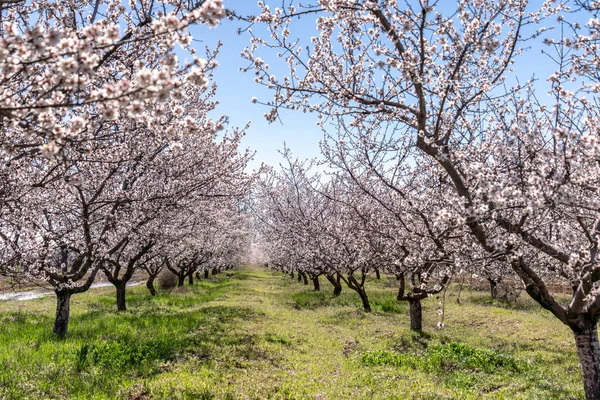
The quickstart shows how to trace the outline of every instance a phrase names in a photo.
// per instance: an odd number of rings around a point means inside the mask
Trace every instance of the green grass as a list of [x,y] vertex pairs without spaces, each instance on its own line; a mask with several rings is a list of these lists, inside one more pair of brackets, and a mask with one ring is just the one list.
[[460,305],[453,287],[449,290],[446,302],[445,330],[436,330],[438,298],[424,300],[424,334],[410,333],[406,304],[395,301],[394,281],[368,279],[367,290],[374,312],[363,313],[358,295],[345,287],[341,296],[333,298],[331,286],[323,279],[321,292],[263,268],[249,267],[227,276],[223,274],[180,290],[152,297],[140,286],[128,290],[128,312],[116,313],[114,294],[108,287],[72,297],[72,316],[67,339],[58,341],[51,333],[54,298],[0,303],[0,399],[366,399],[577,399],[583,397],[581,377],[571,334],[548,313],[526,298],[512,303],[492,302],[483,291],[463,291]]

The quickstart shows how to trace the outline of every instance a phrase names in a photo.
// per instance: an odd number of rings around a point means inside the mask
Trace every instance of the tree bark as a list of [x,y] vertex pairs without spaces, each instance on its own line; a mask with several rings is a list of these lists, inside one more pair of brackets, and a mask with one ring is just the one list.
[[414,331],[418,331],[418,332],[422,331],[422,309],[421,300],[420,299],[416,300],[409,300],[410,312],[409,310],[410,318],[410,329]]
[[194,282],[193,277],[193,270],[188,276],[188,283],[189,285],[193,285]]
[[57,305],[56,310],[55,321],[53,331],[54,334],[61,338],[65,337],[67,333],[70,313],[70,298],[72,293],[65,291],[55,291],[57,299]]
[[303,281],[305,285],[309,285],[308,284],[307,274],[306,273],[302,273],[302,275]]
[[358,293],[361,299],[363,306],[365,312],[371,312],[370,304],[364,286],[366,275],[363,270],[361,281],[359,284],[355,277],[353,273],[349,274],[347,279],[344,279],[339,273],[338,276],[339,278],[344,280],[348,287]]
[[126,282],[122,281],[115,283],[116,293],[117,305],[117,309],[119,312],[126,311]]
[[361,299],[363,306],[365,312],[371,312],[371,309],[367,294],[366,293],[363,288],[359,288],[357,291]]
[[217,268],[213,268],[212,271],[212,275],[217,275],[219,271]]
[[181,287],[184,286],[185,280],[185,275],[182,273],[178,275],[178,282],[177,287]]
[[210,270],[206,269],[204,271],[204,278],[207,279],[209,278],[209,271]]
[[600,400],[600,348],[598,340],[597,324],[592,327],[580,332],[574,332],[575,340],[578,354],[582,370],[584,383],[584,388],[586,400]]
[[302,280],[302,276],[300,272],[298,272],[298,282],[301,282]]
[[152,296],[155,296],[157,293],[156,289],[155,289],[153,284],[154,280],[156,277],[156,275],[149,275],[146,284],[146,286]]
[[334,290],[334,294],[335,296],[339,296],[342,292],[342,287],[340,273],[336,273],[336,276],[335,281],[337,285],[335,289]]
[[342,285],[339,285],[338,283],[338,285],[334,287],[334,290],[333,295],[336,296],[336,297],[341,295],[342,291]]
[[375,269],[376,277],[377,280],[380,280],[381,278],[380,271],[379,269]]
[[491,298],[493,299],[497,299],[498,297],[498,282],[490,278],[488,278],[488,280],[490,284],[490,290]]
[[314,288],[314,291],[320,291],[320,287],[319,276],[317,275],[312,277],[311,276],[311,280],[313,281]]
[[404,300],[405,284],[405,278],[404,274],[399,274],[398,276],[397,274],[397,279],[399,282],[399,288],[397,296],[397,301],[401,301]]
[[339,276],[337,279],[332,275],[326,275],[327,280],[334,286],[333,296],[338,296],[341,294],[342,290],[342,286],[339,281]]
[[291,271],[290,274],[292,280],[295,278],[294,273],[294,271]]

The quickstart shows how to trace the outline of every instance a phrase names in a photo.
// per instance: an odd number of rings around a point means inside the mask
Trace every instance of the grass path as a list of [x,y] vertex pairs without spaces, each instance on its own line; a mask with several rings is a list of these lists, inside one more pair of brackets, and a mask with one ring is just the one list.
[[322,282],[322,293],[312,292],[309,287],[261,267],[247,267],[228,276],[224,274],[171,293],[163,293],[153,298],[140,286],[128,291],[128,312],[116,314],[112,289],[108,288],[74,297],[69,337],[61,342],[51,335],[53,299],[0,303],[0,399],[32,398],[219,399],[514,399],[576,399],[582,397],[580,373],[570,333],[536,305],[525,300],[513,305],[492,304],[483,292],[465,292],[460,305],[456,303],[456,293],[449,290],[446,303],[446,330],[436,331],[438,299],[427,299],[424,309],[424,336],[409,332],[406,306],[394,300],[394,282],[369,280],[367,288],[374,312],[368,315],[361,311],[359,298],[346,288],[339,298],[332,297],[326,281]]

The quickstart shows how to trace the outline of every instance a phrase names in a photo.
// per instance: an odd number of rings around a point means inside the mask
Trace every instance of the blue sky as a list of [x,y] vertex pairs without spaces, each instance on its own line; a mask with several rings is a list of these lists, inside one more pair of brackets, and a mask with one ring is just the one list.
[[[249,43],[249,33],[237,34],[238,27],[247,27],[242,22],[225,20],[216,28],[198,27],[192,31],[200,55],[204,46],[213,47],[219,40],[223,43],[218,57],[219,65],[215,72],[214,77],[218,85],[217,98],[220,103],[217,109],[217,114],[229,115],[231,126],[244,126],[249,120],[252,124],[242,145],[256,151],[255,160],[250,164],[250,169],[255,169],[263,162],[270,165],[277,165],[281,160],[278,150],[283,148],[284,141],[295,156],[300,158],[319,157],[319,142],[323,137],[323,133],[316,125],[317,120],[315,114],[285,111],[281,112],[281,122],[269,124],[262,115],[268,111],[268,107],[250,102],[252,97],[267,101],[272,97],[271,91],[253,82],[254,76],[252,72],[245,73],[238,70],[249,63],[240,57],[240,53]],[[517,59],[515,66],[516,75],[522,83],[535,75],[540,81],[540,87],[544,86],[545,79],[554,70],[554,65],[547,56],[542,54],[542,49],[549,49],[537,42],[536,46]],[[234,9],[242,15],[256,14],[261,11],[255,0],[224,0],[225,6]],[[302,38],[301,43],[308,44],[310,36],[315,36],[314,22],[307,19],[303,21],[295,21],[293,36]],[[253,26],[254,34],[260,34],[260,26]],[[272,70],[277,75],[283,75],[285,71]],[[263,58],[268,62],[271,58],[267,52]],[[548,20],[545,26],[551,25],[555,20]],[[534,6],[542,1],[531,1]]]
[[[266,106],[251,103],[252,96],[265,101],[272,98],[272,92],[254,82],[253,71],[245,73],[238,70],[249,63],[240,57],[240,53],[251,42],[249,33],[237,34],[238,27],[247,27],[244,23],[225,20],[218,27],[210,29],[203,27],[192,30],[193,37],[201,41],[195,43],[200,55],[204,46],[213,47],[219,40],[223,43],[218,57],[219,65],[214,74],[214,81],[218,84],[217,99],[220,103],[216,114],[229,116],[231,126],[243,126],[250,120],[251,124],[242,145],[256,151],[255,161],[250,164],[250,169],[258,168],[262,162],[271,165],[276,165],[282,160],[277,151],[283,148],[284,142],[291,148],[295,156],[301,158],[317,157],[320,153],[319,142],[323,136],[321,129],[316,125],[317,119],[315,114],[285,111],[281,112],[281,121],[269,124],[262,115],[270,109]],[[242,14],[256,14],[261,12],[254,0],[224,0],[225,7],[234,8]],[[257,32],[261,28],[254,26],[253,31]]]

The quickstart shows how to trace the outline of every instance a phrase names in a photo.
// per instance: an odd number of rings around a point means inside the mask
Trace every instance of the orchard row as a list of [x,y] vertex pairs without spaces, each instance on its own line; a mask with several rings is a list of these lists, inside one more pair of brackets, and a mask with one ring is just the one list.
[[[259,213],[270,263],[284,270],[326,276],[336,285],[338,278],[360,294],[366,311],[369,307],[364,276],[379,270],[399,276],[400,299],[411,303],[411,327],[420,329],[420,299],[440,291],[463,270],[497,280],[518,280],[528,295],[573,331],[588,399],[600,399],[600,348],[596,326],[600,317],[600,267],[597,250],[600,233],[600,41],[599,2],[583,0],[564,1],[486,0],[471,1],[321,0],[310,5],[288,0],[282,5],[260,0],[250,45],[242,53],[256,82],[272,90],[272,100],[256,99],[270,108],[266,118],[275,122],[283,109],[316,114],[324,133],[322,162],[317,169],[291,160],[282,173],[273,173],[261,189]],[[572,288],[572,297],[566,301],[549,288],[559,285]]]
[[[238,149],[244,129],[225,130],[225,118],[209,118],[215,107],[215,84],[211,82],[211,72],[216,66],[215,51],[208,51],[202,59],[191,46],[190,25],[201,23],[215,26],[225,13],[221,0],[189,1],[139,1],[124,5],[120,0],[63,2],[41,1],[0,1],[3,27],[0,36],[0,155],[0,253],[2,273],[20,281],[50,284],[58,297],[54,333],[62,337],[67,334],[71,296],[86,291],[101,274],[116,287],[117,310],[126,310],[126,286],[137,270],[146,270],[150,290],[154,292],[152,281],[164,269],[176,274],[180,284],[195,273],[238,265],[248,242],[248,228],[243,219],[243,200],[255,177],[244,172],[252,154]],[[186,64],[178,61],[176,46],[192,61]]]

